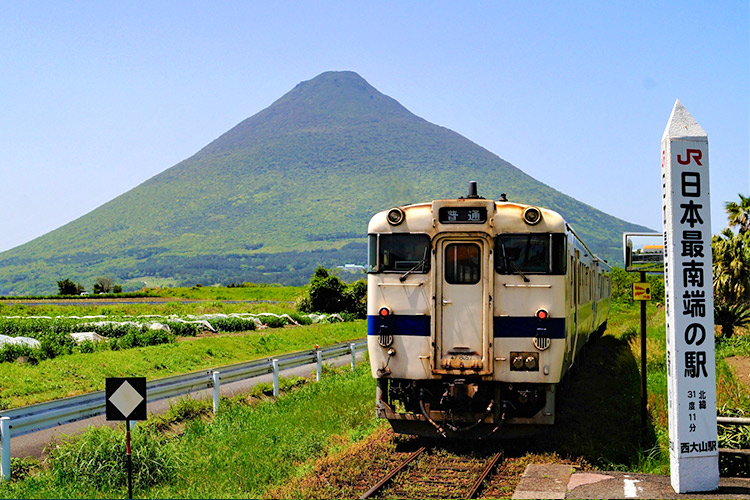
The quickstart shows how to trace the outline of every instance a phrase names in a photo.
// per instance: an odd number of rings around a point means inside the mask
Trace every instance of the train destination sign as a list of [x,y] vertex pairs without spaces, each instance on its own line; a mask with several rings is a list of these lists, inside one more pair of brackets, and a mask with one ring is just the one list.
[[487,221],[487,209],[484,207],[441,207],[439,210],[439,222],[453,224],[457,223],[478,224],[483,223]]
[[717,433],[715,363],[713,325],[713,310],[708,145],[707,134],[678,100],[675,104],[662,140],[662,172],[666,319],[670,469],[672,486],[677,493],[712,491],[718,488],[719,479]]

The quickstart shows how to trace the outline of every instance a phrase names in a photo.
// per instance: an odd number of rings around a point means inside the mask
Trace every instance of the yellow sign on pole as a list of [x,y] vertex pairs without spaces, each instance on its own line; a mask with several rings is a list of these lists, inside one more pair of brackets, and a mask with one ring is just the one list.
[[639,301],[651,301],[651,284],[646,282],[644,283],[633,283],[633,296],[634,300]]

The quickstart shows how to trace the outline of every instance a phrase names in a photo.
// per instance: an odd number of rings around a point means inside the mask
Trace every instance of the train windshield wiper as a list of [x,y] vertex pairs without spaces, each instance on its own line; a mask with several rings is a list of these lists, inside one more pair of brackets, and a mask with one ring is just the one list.
[[530,280],[520,269],[515,263],[515,262],[506,255],[506,251],[504,243],[501,240],[501,247],[503,254],[503,259],[506,264],[506,268],[511,266],[515,272],[523,278],[524,282],[530,282]]
[[426,264],[428,249],[429,248],[425,247],[424,255],[422,260],[420,261],[413,267],[404,273],[399,279],[402,282],[404,282],[408,276],[410,274]]

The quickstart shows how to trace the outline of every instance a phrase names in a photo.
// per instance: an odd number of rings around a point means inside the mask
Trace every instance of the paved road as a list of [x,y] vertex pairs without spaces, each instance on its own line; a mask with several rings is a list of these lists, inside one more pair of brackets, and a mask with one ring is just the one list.
[[[42,457],[44,449],[53,439],[62,435],[74,435],[85,431],[88,427],[107,425],[114,427],[120,422],[107,422],[104,415],[99,416],[14,438],[11,441],[11,457]],[[272,382],[272,373],[232,383],[221,384],[221,395],[229,397],[246,392],[259,383]],[[296,376],[315,377],[316,364],[312,363],[308,365],[281,370],[280,375],[285,377]],[[148,410],[150,414],[157,414],[162,413],[169,409],[171,403],[185,397],[165,399],[148,404]],[[351,355],[347,354],[338,358],[324,361],[335,366],[341,366],[351,363]],[[195,399],[211,399],[213,395],[213,389],[206,389],[189,395]],[[357,353],[357,360],[362,361],[364,353]],[[374,383],[373,384],[373,406],[375,394]]]

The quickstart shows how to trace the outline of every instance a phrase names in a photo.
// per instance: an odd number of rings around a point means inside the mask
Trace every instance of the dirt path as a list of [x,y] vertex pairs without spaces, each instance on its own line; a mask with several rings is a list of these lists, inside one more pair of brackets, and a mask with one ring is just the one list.
[[726,361],[732,369],[739,381],[750,388],[750,356],[734,356],[726,358]]

